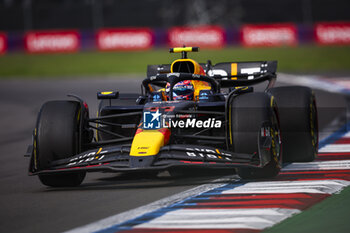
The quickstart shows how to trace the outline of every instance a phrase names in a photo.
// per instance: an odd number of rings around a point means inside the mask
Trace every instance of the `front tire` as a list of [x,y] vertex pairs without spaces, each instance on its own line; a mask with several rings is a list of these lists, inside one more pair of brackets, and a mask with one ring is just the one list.
[[[35,140],[36,147],[35,151],[36,157],[36,164],[38,171],[50,169],[50,163],[55,160],[67,158],[80,152],[81,128],[80,120],[82,120],[80,103],[73,101],[49,101],[44,104],[41,109],[37,120]],[[73,173],[61,174],[42,174],[38,176],[43,185],[54,187],[77,186],[81,184],[85,176],[85,172],[71,172]]]
[[261,168],[237,168],[238,175],[243,179],[253,179],[268,178],[276,176],[279,172],[281,167],[281,143],[279,133],[279,124],[277,112],[277,108],[273,99],[274,98],[264,93],[246,93],[233,98],[231,105],[231,119],[232,143],[231,148],[233,152],[250,154],[259,153],[259,144],[258,139],[262,129],[262,125],[265,124],[269,125],[272,140],[271,147],[270,160],[268,164]]

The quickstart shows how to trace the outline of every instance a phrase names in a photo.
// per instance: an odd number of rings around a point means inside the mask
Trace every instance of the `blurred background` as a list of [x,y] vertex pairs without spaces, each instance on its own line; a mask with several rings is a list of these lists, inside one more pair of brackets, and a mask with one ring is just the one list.
[[[282,1],[268,0],[218,0],[214,1],[204,0],[146,0],[140,1],[116,0],[0,0],[0,64],[0,76],[6,76],[79,75],[115,73],[145,73],[145,59],[150,63],[167,62],[168,54],[164,53],[165,48],[177,46],[200,46],[203,52],[197,59],[207,59],[209,55],[218,62],[227,59],[234,60],[278,59],[281,71],[293,71],[310,72],[319,70],[342,71],[350,69],[350,47],[350,2],[346,0],[286,0]],[[28,56],[30,54],[40,54],[40,56]],[[102,53],[110,50],[113,53]],[[294,64],[297,59],[299,64]]]
[[349,0],[285,0],[281,1],[271,0],[218,0],[214,1],[206,0],[145,0],[141,1],[119,0],[7,0],[0,0],[0,30],[9,31],[41,30],[52,29],[70,29],[91,30],[106,27],[149,27],[166,29],[170,27],[184,25],[220,25],[226,27],[238,27],[246,23],[280,23],[291,22],[306,25],[322,21],[350,21]]
[[[45,101],[68,99],[67,94],[74,92],[88,103],[91,117],[96,114],[99,103],[96,99],[96,91],[119,91],[123,93],[139,93],[141,81],[145,78],[148,64],[169,64],[181,55],[168,53],[170,46],[200,46],[200,52],[188,54],[190,58],[206,63],[209,58],[214,63],[265,60],[278,60],[278,85],[305,85],[315,89],[318,108],[319,126],[325,137],[349,122],[350,89],[350,0],[149,0],[0,0],[0,144],[1,148],[0,191],[1,199],[0,232],[36,233],[41,232],[61,232],[139,207],[206,183],[213,178],[188,177],[181,179],[143,179],[138,176],[131,178],[114,174],[96,173],[89,174],[81,188],[63,189],[48,189],[42,186],[37,178],[27,176],[29,159],[23,157],[28,145],[32,143],[32,135],[41,106]],[[330,202],[308,215],[300,215],[302,220],[284,228],[278,232],[295,232],[296,226],[300,232],[336,232],[350,232],[348,223],[350,194],[340,197],[338,202]]]

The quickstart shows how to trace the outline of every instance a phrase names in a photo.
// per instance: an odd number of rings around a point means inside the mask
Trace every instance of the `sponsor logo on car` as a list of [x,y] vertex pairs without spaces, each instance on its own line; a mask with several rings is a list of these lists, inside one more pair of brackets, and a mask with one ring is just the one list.
[[158,108],[156,112],[146,111],[143,114],[143,129],[150,129],[171,128],[222,128],[222,121],[214,118],[209,118],[204,120],[195,118],[188,114],[179,114],[173,115],[163,114],[159,112]]
[[162,115],[159,111],[159,109],[158,108],[156,112],[145,111],[143,114],[143,128],[146,129],[160,129],[161,127],[161,115]]
[[107,150],[102,150],[102,148],[99,148],[98,151],[88,152],[90,153],[85,153],[84,155],[76,156],[69,160],[69,164],[68,162],[67,166],[74,166],[82,163],[94,161],[98,161],[102,160],[105,156],[104,154],[108,152]]
[[232,155],[231,154],[222,152],[217,149],[213,150],[214,149],[200,148],[186,148],[187,151],[186,152],[187,156],[192,157],[210,158],[215,159],[226,159],[224,160],[232,161],[232,159],[228,157],[232,157]]

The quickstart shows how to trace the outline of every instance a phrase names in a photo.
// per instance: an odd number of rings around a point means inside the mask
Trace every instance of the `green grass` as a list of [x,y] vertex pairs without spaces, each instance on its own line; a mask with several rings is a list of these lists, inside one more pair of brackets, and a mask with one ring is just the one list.
[[[36,77],[69,76],[83,76],[116,74],[145,74],[147,64],[166,64],[179,57],[179,54],[169,54],[166,49],[155,49],[149,51],[127,52],[84,52],[72,54],[36,54],[10,53],[0,57],[0,77],[23,77],[27,76]],[[226,61],[243,61],[266,60],[278,60],[279,63],[278,70],[284,72],[302,72],[325,71],[350,71],[350,46],[335,47],[302,46],[300,47],[262,48],[251,48],[231,47],[220,50],[203,50],[198,53],[193,53],[188,56],[202,63],[211,58],[213,64]]]
[[348,187],[339,194],[336,194],[326,199],[320,203],[301,213],[284,221],[263,232],[266,233],[296,233],[294,232],[303,233],[346,233],[350,232],[350,226],[349,222],[350,216],[350,187]]

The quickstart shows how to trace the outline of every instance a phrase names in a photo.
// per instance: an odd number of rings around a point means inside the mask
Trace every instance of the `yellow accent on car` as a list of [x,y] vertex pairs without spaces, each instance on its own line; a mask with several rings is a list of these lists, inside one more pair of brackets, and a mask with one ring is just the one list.
[[271,96],[270,102],[270,106],[273,107],[274,105],[274,96]]
[[102,151],[102,147],[100,147],[96,154],[97,155]]
[[79,123],[81,113],[81,109],[79,109],[77,116],[77,122]]
[[202,90],[210,90],[211,88],[211,86],[206,82],[196,80],[192,80],[192,82],[191,82],[194,87],[194,98],[197,99],[199,95],[199,92]]
[[164,146],[164,134],[163,134],[157,130],[145,130],[136,134],[134,137],[131,148],[130,152],[130,156],[149,156],[158,154],[161,147]]
[[249,87],[248,86],[242,87],[243,86],[238,86],[234,88],[236,89],[247,90]]
[[107,91],[109,92],[101,92],[102,95],[108,95],[114,93],[111,91]]
[[[231,63],[231,76],[237,76],[237,63]],[[231,77],[231,80],[237,80],[237,77]]]
[[175,47],[177,48],[172,48],[170,51],[174,53],[189,52],[198,51],[198,48],[194,49],[193,47]]

